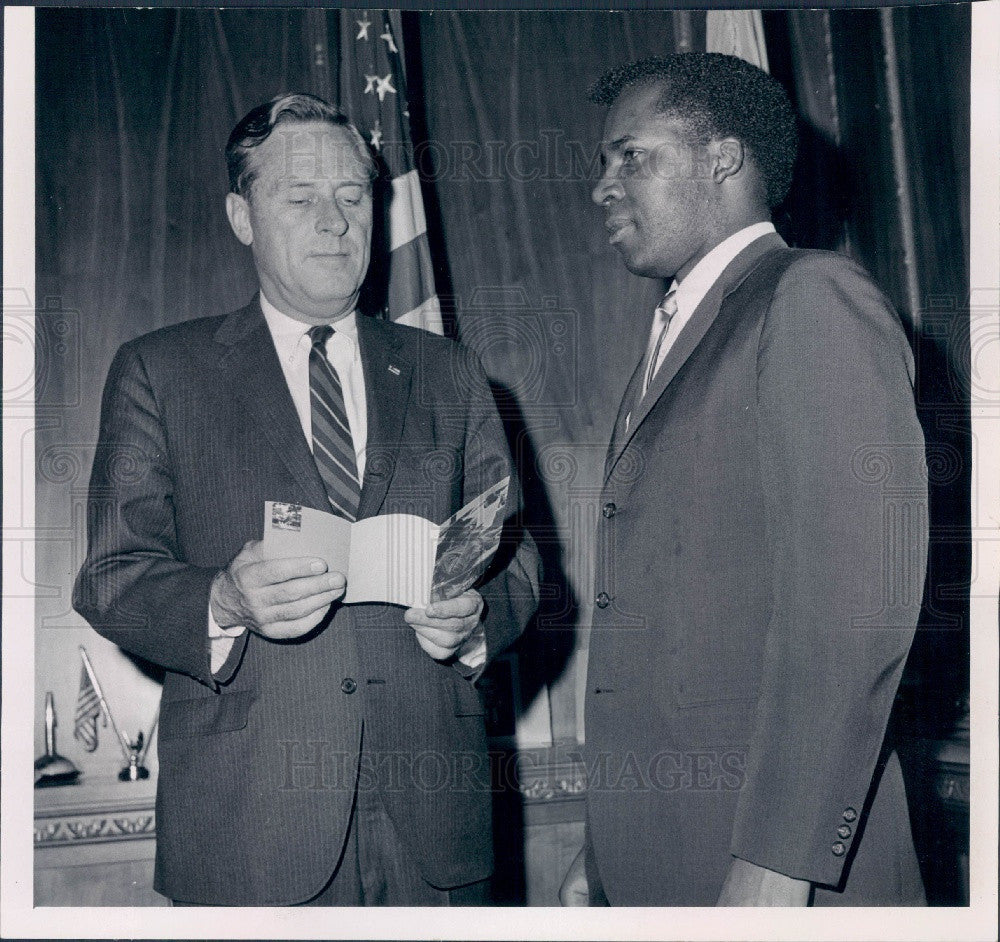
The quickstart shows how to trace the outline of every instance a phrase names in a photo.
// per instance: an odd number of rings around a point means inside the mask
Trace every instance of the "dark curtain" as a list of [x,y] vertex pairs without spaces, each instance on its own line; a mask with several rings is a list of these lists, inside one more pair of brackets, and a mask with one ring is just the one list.
[[230,129],[249,107],[289,88],[329,94],[337,63],[329,64],[325,49],[337,46],[326,34],[327,17],[303,11],[43,10],[37,11],[37,136],[38,206],[37,261],[39,295],[53,295],[85,317],[83,360],[98,377],[119,343],[146,331],[185,319],[223,311],[244,302],[256,285],[249,257],[230,234],[221,203],[228,188],[222,152]]
[[[533,529],[546,557],[547,594],[537,630],[522,645],[525,692],[548,686],[554,739],[577,741],[595,502],[607,440],[623,387],[645,341],[650,314],[663,286],[630,276],[606,241],[599,210],[590,201],[604,110],[586,103],[586,89],[607,67],[640,56],[704,47],[704,19],[691,12],[439,12],[404,15],[409,90],[440,294],[452,329],[480,353],[493,382],[525,483]],[[67,506],[81,506],[97,425],[99,388],[118,344],[164,324],[235,308],[256,289],[249,256],[228,231],[222,200],[227,187],[222,152],[230,127],[251,106],[289,88],[335,95],[337,15],[319,10],[39,10],[37,23],[37,259],[39,400],[37,526],[66,531]],[[901,710],[907,729],[931,736],[950,730],[967,696],[967,597],[969,557],[968,318],[969,6],[765,13],[771,71],[784,83],[803,117],[803,148],[795,188],[775,221],[792,244],[847,250],[869,268],[903,313],[917,354],[919,404],[930,448],[934,535],[924,620],[904,685]],[[52,587],[65,615],[68,584],[79,561],[82,526],[78,515],[68,524],[76,555],[68,562],[43,540],[37,546],[37,582]],[[68,657],[76,638],[65,632],[55,647]],[[38,671],[49,670],[55,655],[39,648]]]

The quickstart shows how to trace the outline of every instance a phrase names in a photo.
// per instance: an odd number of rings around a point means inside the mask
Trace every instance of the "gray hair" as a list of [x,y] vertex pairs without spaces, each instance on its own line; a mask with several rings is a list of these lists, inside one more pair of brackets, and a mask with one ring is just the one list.
[[243,196],[248,195],[256,176],[256,170],[251,159],[253,149],[265,142],[280,122],[324,122],[332,126],[344,128],[357,145],[357,152],[372,182],[378,175],[378,166],[360,131],[339,108],[314,95],[303,93],[282,94],[254,108],[239,121],[230,135],[225,149],[230,191]]

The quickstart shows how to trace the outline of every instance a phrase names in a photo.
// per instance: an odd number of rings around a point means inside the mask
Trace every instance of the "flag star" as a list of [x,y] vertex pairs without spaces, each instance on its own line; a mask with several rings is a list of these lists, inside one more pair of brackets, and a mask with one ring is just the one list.
[[375,128],[371,131],[370,140],[371,146],[376,150],[380,150],[382,143],[382,137],[383,133],[379,122],[377,122]]
[[[365,94],[373,93],[376,91],[375,84],[380,81],[378,76],[365,74],[366,86],[364,90]],[[380,92],[380,101],[382,96]]]
[[392,85],[392,75],[390,71],[384,78],[379,77],[375,77],[375,81],[377,85],[374,91],[378,94],[380,102],[384,101],[386,93],[398,94],[396,90]]
[[366,19],[364,20],[356,20],[357,26],[359,27],[359,31],[356,37],[356,40],[369,39],[368,31],[372,24],[370,20]]
[[393,53],[398,53],[398,49],[395,44],[391,32],[387,26],[385,33],[380,34],[379,38],[383,39],[387,44],[388,50]]

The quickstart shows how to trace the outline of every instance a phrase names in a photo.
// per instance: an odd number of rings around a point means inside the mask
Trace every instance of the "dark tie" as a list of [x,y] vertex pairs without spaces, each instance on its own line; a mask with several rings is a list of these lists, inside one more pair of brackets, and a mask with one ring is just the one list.
[[312,343],[309,364],[313,453],[332,508],[335,513],[351,521],[355,521],[358,508],[360,492],[354,448],[344,403],[343,391],[339,376],[326,355],[326,342],[334,331],[330,325],[313,326],[308,332]]

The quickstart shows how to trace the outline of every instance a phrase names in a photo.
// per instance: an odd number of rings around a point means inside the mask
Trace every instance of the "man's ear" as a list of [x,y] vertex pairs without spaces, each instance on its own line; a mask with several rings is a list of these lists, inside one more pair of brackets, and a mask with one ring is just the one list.
[[250,246],[253,241],[253,232],[251,223],[249,206],[246,198],[230,191],[226,197],[226,211],[231,228],[238,239],[245,245]]
[[737,138],[724,138],[719,140],[712,141],[709,146],[712,157],[712,179],[714,183],[719,183],[738,174],[744,166],[746,156],[744,144]]

